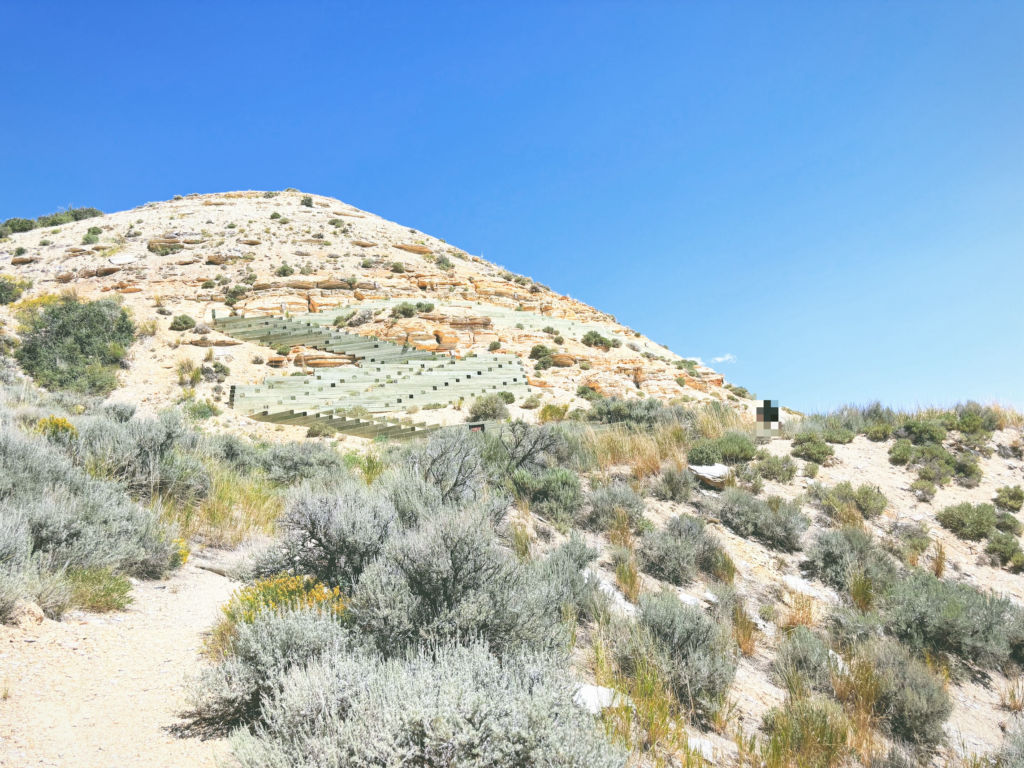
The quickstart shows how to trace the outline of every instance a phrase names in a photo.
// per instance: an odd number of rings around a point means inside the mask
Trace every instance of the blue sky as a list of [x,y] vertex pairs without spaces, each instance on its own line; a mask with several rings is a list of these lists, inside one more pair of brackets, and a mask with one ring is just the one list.
[[435,235],[594,305],[683,355],[699,356],[750,390],[803,410],[878,399],[897,405],[944,404],[967,398],[1024,404],[1024,335],[1021,328],[1024,245],[1024,4],[1017,2],[736,2],[206,3],[51,3],[6,1],[0,61],[0,218],[40,215],[73,203],[114,211],[188,192],[296,188],[334,197]]

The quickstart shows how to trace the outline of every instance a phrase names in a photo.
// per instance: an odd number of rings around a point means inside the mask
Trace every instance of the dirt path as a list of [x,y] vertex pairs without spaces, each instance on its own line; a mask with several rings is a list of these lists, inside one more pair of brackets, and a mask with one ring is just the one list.
[[227,754],[226,741],[179,737],[171,731],[185,705],[185,683],[204,663],[199,654],[204,636],[236,584],[196,565],[215,561],[194,559],[166,581],[141,583],[133,589],[134,602],[124,613],[67,615],[62,622],[46,621],[19,627],[0,626],[0,766],[67,766],[77,768],[120,768],[124,766],[196,768],[216,765],[215,755]]

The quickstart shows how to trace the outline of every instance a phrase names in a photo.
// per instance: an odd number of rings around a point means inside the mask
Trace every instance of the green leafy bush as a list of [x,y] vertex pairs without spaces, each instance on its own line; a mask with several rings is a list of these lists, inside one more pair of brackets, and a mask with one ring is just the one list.
[[655,577],[681,587],[691,582],[699,571],[717,577],[722,571],[722,566],[727,556],[715,536],[707,531],[704,522],[687,515],[681,515],[671,519],[664,529],[645,531],[641,538],[638,552],[639,562],[643,571]]
[[1016,536],[1008,532],[994,531],[991,536],[985,550],[988,554],[992,555],[995,563],[1001,566],[1007,566],[1015,573],[1024,570],[1024,551],[1022,551],[1020,543]]
[[581,340],[583,344],[589,347],[601,348],[607,350],[611,348],[621,347],[621,341],[617,339],[609,339],[603,336],[597,330],[592,330],[585,333]]
[[797,465],[790,456],[782,456],[768,455],[757,462],[757,469],[762,478],[776,481],[784,484],[792,481],[796,475],[797,471]]
[[537,360],[547,357],[554,353],[555,350],[550,349],[543,345],[537,344],[532,347],[529,356],[530,359]]
[[275,270],[274,274],[279,277],[287,277],[293,275],[296,270],[288,264],[284,263]]
[[402,302],[392,307],[391,316],[395,318],[410,318],[415,316],[416,312],[416,308],[412,303],[406,302]]
[[995,507],[989,504],[972,505],[968,501],[960,504],[946,507],[936,515],[937,521],[944,527],[952,532],[959,538],[971,541],[979,541],[989,536],[995,527],[996,519]]
[[892,425],[885,422],[870,425],[865,430],[865,434],[870,441],[877,442],[882,442],[886,441],[891,437],[893,430]]
[[1002,532],[1012,534],[1016,536],[1020,535],[1024,528],[1020,521],[1010,512],[1002,511],[997,513],[995,525],[996,529]]
[[126,310],[111,300],[84,302],[71,294],[51,301],[45,301],[18,314],[22,325],[21,344],[14,354],[20,364],[41,386],[56,390],[71,390],[92,394],[107,394],[117,386],[116,372],[135,339],[135,327]]
[[831,428],[826,428],[823,432],[822,437],[827,443],[848,444],[854,439],[856,433],[843,427],[835,427]]
[[500,391],[496,393],[499,398],[506,404],[510,404],[514,403],[515,399],[515,395],[511,392],[507,391]]
[[590,510],[585,522],[593,530],[605,531],[611,527],[619,513],[624,513],[629,521],[630,527],[634,529],[638,528],[644,518],[645,503],[642,496],[636,493],[629,485],[619,482],[614,482],[606,486],[594,488],[589,495]]
[[749,435],[739,432],[731,431],[722,436],[716,442],[722,461],[727,464],[734,464],[749,461],[754,457],[757,448]]
[[32,287],[32,282],[15,277],[4,275],[0,275],[0,305],[6,305],[18,301],[21,297],[24,291]]
[[855,489],[849,481],[843,481],[830,488],[818,483],[811,484],[808,489],[810,496],[815,499],[830,518],[848,521],[850,516],[854,511],[868,520],[882,514],[889,502],[879,488],[865,483]]
[[792,455],[820,465],[834,455],[834,449],[816,433],[806,432],[796,436],[793,441]]
[[655,498],[666,501],[671,501],[679,503],[689,501],[691,493],[697,485],[697,481],[694,475],[688,470],[669,466],[662,471],[652,488],[652,494]]
[[940,445],[946,436],[946,427],[937,421],[928,421],[912,420],[905,423],[899,431],[915,445]]
[[703,438],[694,442],[687,452],[687,462],[692,466],[710,466],[722,462],[722,454],[717,441],[709,439]]
[[788,551],[795,551],[801,549],[800,538],[809,525],[810,520],[801,512],[798,504],[773,497],[763,500],[737,488],[728,488],[716,499],[708,500],[709,509],[739,535],[760,540],[772,548]]
[[176,315],[173,319],[170,325],[170,330],[175,331],[183,331],[193,329],[196,325],[196,321],[188,315]]
[[313,207],[313,200],[311,196],[307,195],[302,197],[300,201],[300,205],[311,208]]
[[825,530],[818,533],[807,553],[807,568],[824,583],[840,590],[848,590],[855,575],[862,575],[871,580],[873,592],[881,592],[888,588],[896,575],[895,566],[888,554],[876,544],[871,534],[859,528],[846,527],[836,530]]
[[583,506],[584,500],[579,478],[574,472],[557,466],[535,474],[527,469],[519,469],[513,472],[511,479],[512,484],[518,497],[529,501],[531,511],[548,520],[560,529],[567,530],[576,515]]
[[481,421],[503,421],[510,416],[504,399],[497,392],[476,397],[469,409],[467,420],[472,422]]
[[498,351],[501,347],[501,342],[496,340],[489,343],[488,348],[489,353],[490,352]]
[[1024,491],[1019,484],[1012,487],[1008,486],[1004,486],[998,489],[996,498],[994,503],[998,508],[1014,511],[1020,511],[1024,502]]
[[[640,666],[653,660],[657,664],[679,702],[699,717],[707,717],[727,693],[735,676],[736,664],[727,630],[699,609],[683,604],[673,592],[641,595],[639,617],[639,635],[616,650],[617,661],[627,672],[636,672]],[[650,640],[646,642],[642,638],[645,633]]]

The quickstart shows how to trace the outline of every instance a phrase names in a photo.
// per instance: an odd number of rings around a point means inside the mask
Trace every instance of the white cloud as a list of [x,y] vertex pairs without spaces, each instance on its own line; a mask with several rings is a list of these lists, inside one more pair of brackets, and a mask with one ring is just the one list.
[[727,353],[720,357],[713,358],[712,361],[714,363],[733,363],[737,361],[737,359],[732,353]]

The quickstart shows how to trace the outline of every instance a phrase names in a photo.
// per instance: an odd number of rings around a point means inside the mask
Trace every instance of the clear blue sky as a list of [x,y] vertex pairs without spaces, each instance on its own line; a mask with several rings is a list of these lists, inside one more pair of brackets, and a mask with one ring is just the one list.
[[812,409],[879,398],[892,404],[942,404],[968,398],[1024,404],[1024,2],[624,2],[58,3],[6,1],[0,50],[0,217],[35,216],[72,203],[114,211],[191,192],[293,187],[338,198],[439,237],[590,303],[684,355],[736,359],[713,364],[731,380],[796,408]]

